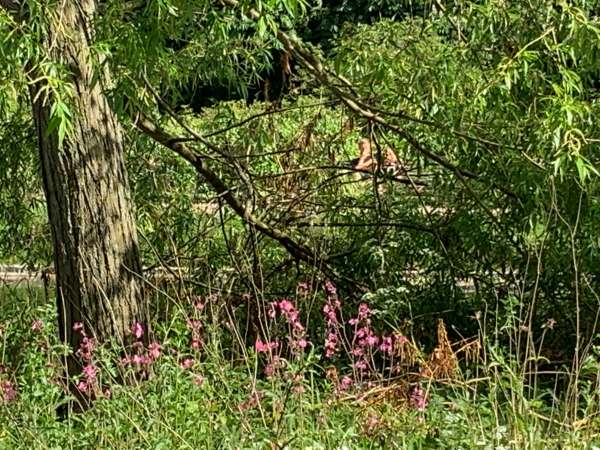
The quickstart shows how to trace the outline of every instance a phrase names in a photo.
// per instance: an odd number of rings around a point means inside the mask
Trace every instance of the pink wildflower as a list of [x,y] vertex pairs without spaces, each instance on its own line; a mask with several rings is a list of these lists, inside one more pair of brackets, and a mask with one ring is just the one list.
[[264,343],[259,339],[257,339],[255,344],[255,348],[258,353],[265,352],[267,352],[268,351],[270,347],[269,348],[268,344]]
[[96,342],[94,338],[90,338],[84,335],[84,336],[76,353],[76,355],[82,359],[82,360],[87,362],[91,361],[96,347]]
[[368,336],[367,335],[366,342],[367,345],[372,347],[377,345],[379,341],[379,340],[378,336],[372,334]]
[[144,334],[144,329],[143,325],[138,322],[135,322],[132,326],[131,330],[133,335],[138,339],[142,338]]
[[273,349],[277,348],[278,344],[277,342],[270,342],[264,343],[261,339],[257,339],[255,344],[255,348],[258,353],[261,353],[268,352]]
[[192,383],[199,386],[203,384],[205,380],[205,377],[199,374],[198,374],[196,375],[195,375],[192,381]]
[[302,338],[298,340],[296,344],[297,344],[298,347],[303,349],[307,347],[308,343],[308,341],[306,339]]
[[147,363],[147,358],[143,355],[135,354],[131,359],[132,363],[138,365],[143,365]]
[[155,360],[159,358],[161,354],[161,344],[155,341],[155,342],[150,343],[148,346],[148,353],[149,357],[153,360]]
[[384,353],[391,353],[393,349],[393,340],[391,336],[386,336],[382,338],[382,341],[379,347],[379,351],[380,350]]
[[93,380],[96,378],[97,370],[98,372],[97,367],[93,364],[89,364],[85,366],[84,366],[82,370],[82,372],[87,381]]
[[355,369],[360,370],[366,370],[368,366],[367,362],[366,361],[361,359],[361,360],[356,361],[353,365]]
[[333,324],[337,322],[336,310],[330,303],[326,303],[323,308],[323,311],[326,319],[329,324]]
[[356,347],[351,350],[352,355],[355,356],[363,356],[364,354],[364,350],[360,347]]
[[187,358],[180,362],[180,367],[184,369],[190,369],[194,364],[194,359],[188,358]]
[[197,350],[202,348],[203,344],[203,342],[201,339],[197,338],[192,338],[191,342],[191,346],[192,348]]
[[188,319],[186,322],[187,327],[191,330],[195,332],[199,331],[202,327],[202,323],[200,320]]
[[420,386],[414,386],[410,394],[410,402],[413,407],[418,411],[423,411],[427,408],[428,400],[425,392]]
[[362,303],[359,305],[358,318],[361,319],[365,319],[369,317],[371,313],[371,311],[366,303]]
[[337,294],[337,290],[335,285],[330,281],[327,281],[324,287],[326,292],[328,296],[334,296]]
[[289,300],[285,299],[283,300],[281,300],[278,305],[281,310],[287,312],[294,311],[294,306]]
[[398,333],[394,335],[396,342],[399,345],[404,345],[409,343],[410,342],[408,338],[405,336]]
[[353,384],[353,382],[352,378],[346,375],[346,376],[343,377],[340,383],[339,388],[342,391],[349,389]]
[[77,382],[76,386],[79,391],[83,393],[89,393],[90,389],[90,387],[87,382],[83,381],[78,381],[80,382]]
[[72,328],[74,332],[79,332],[83,335],[85,335],[84,331],[84,327],[82,322],[79,321],[74,323]]
[[205,303],[203,302],[201,297],[199,297],[193,301],[193,306],[197,311],[201,311],[204,309],[205,305]]
[[336,334],[332,332],[330,332],[327,337],[325,344],[326,354],[324,355],[328,358],[330,358],[334,356],[338,349],[338,339]]
[[0,383],[0,390],[1,398],[4,403],[8,403],[13,401],[17,397],[17,393],[15,388],[11,381],[7,380]]

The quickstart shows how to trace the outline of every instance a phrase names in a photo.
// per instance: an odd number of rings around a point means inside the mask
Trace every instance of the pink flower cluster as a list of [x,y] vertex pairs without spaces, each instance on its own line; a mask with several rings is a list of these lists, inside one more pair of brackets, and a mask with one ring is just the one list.
[[257,353],[266,353],[271,352],[271,351],[276,349],[279,345],[279,343],[275,341],[271,342],[263,342],[259,337],[256,341],[255,345],[255,349]]
[[196,319],[188,319],[186,323],[187,327],[191,332],[191,339],[190,346],[195,350],[201,350],[204,345],[204,342],[202,338],[202,331],[203,325],[201,321]]
[[82,322],[75,322],[73,326],[73,331],[80,334],[81,340],[78,350],[76,352],[76,356],[80,358],[84,364],[82,370],[83,378],[76,383],[76,386],[79,391],[85,394],[90,395],[97,390],[98,384],[97,375],[99,371],[93,360],[94,354],[96,347],[96,341],[93,337],[88,337],[84,329],[84,326]]
[[427,406],[428,400],[426,393],[422,388],[418,386],[414,386],[410,393],[410,402],[414,409],[421,412],[425,410]]
[[[287,327],[287,337],[288,347],[293,355],[300,358],[310,343],[306,336],[305,328],[301,322],[299,313],[296,307],[292,301],[288,299],[284,299],[269,303],[267,314],[273,324],[278,318],[282,318]],[[287,361],[279,355],[286,349],[277,339],[270,341],[264,341],[259,337],[255,342],[255,348],[256,352],[266,354],[267,363],[263,371],[267,377],[273,377],[282,369],[286,367]],[[276,350],[280,354],[275,354]]]
[[17,395],[17,392],[12,382],[8,380],[3,380],[5,381],[0,381],[0,398],[4,404],[14,401]]
[[[346,322],[350,329],[346,328],[343,318],[341,302],[337,295],[336,287],[330,282],[326,282],[324,288],[326,295],[326,300],[322,310],[326,328],[324,347],[324,357],[332,358],[344,351],[346,356],[351,360],[355,379],[347,376],[340,381],[335,378],[336,392],[343,392],[358,382],[367,381],[370,375],[377,377],[381,376],[380,370],[385,370],[385,366],[389,363],[389,370],[393,372],[398,366],[394,364],[394,357],[398,354],[402,360],[403,355],[410,353],[410,349],[406,347],[410,342],[402,333],[395,333],[388,335],[380,335],[375,332],[372,325],[372,311],[367,303],[361,303],[358,307],[357,315]],[[383,368],[375,369],[379,366],[375,358],[378,353],[383,357]]]
[[[302,353],[310,343],[307,339],[305,329],[299,319],[299,313],[294,304],[289,299],[284,299],[277,302],[270,303],[269,308],[268,315],[271,319],[275,319],[279,316],[284,318],[288,324],[289,328],[289,342],[290,346],[295,353]],[[257,339],[256,348],[258,352],[271,350],[277,347],[277,342],[263,344]]]
[[338,312],[341,317],[341,303],[337,295],[337,288],[329,281],[327,281],[324,287],[327,298],[323,310],[326,326],[325,356],[330,359],[339,352],[339,346],[341,342],[340,329],[340,323],[338,319]]
[[121,358],[121,363],[125,366],[134,366],[137,368],[144,366],[148,366],[154,363],[161,356],[162,348],[161,344],[156,341],[150,342],[146,348],[141,340],[145,334],[145,330],[143,325],[137,322],[136,322],[131,326],[132,335],[138,340],[132,344],[133,354],[129,354]]
[[371,327],[371,311],[367,304],[360,303],[357,317],[351,319],[347,322],[354,327],[354,338],[352,344],[351,355],[357,358],[354,362],[353,367],[360,371],[366,370],[369,366],[368,356],[372,356],[373,351],[377,346],[379,342],[379,337],[375,335]]
[[393,333],[393,334],[381,337],[381,342],[379,346],[379,350],[384,353],[389,355],[393,355],[395,350],[402,346],[407,344],[410,342],[408,338],[400,333]]

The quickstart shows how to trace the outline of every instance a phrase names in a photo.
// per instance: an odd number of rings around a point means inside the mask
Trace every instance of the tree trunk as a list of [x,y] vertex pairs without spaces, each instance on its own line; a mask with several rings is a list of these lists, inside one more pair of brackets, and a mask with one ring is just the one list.
[[[63,341],[76,348],[80,341],[80,334],[72,330],[75,322],[83,322],[85,333],[103,343],[112,339],[126,343],[131,340],[130,328],[134,322],[145,323],[146,314],[140,277],[140,264],[136,231],[125,165],[122,130],[103,93],[110,81],[108,71],[93,72],[94,68],[91,64],[90,44],[92,36],[91,21],[95,8],[95,2],[87,0],[57,2],[56,11],[42,45],[53,60],[62,64],[70,70],[74,94],[69,105],[73,108],[72,128],[61,144],[56,132],[48,133],[51,100],[44,89],[44,80],[31,85],[30,92],[38,138],[44,187],[53,238],[60,334]],[[73,373],[77,366],[72,359],[69,363],[69,372]]]

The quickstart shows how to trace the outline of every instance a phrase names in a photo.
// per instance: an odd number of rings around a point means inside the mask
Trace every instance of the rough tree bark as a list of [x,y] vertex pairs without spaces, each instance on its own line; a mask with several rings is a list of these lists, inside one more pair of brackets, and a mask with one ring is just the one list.
[[[47,96],[43,80],[30,85],[30,93],[38,140],[44,188],[53,238],[60,334],[63,341],[77,348],[81,336],[73,330],[73,323],[82,322],[88,335],[92,335],[100,342],[115,339],[126,342],[131,338],[129,331],[133,322],[145,322],[145,310],[140,277],[140,264],[136,231],[124,159],[123,132],[115,115],[111,110],[102,90],[110,83],[109,72],[94,73],[90,48],[92,36],[91,19],[95,11],[95,2],[88,0],[57,1],[53,16],[49,20],[48,33],[40,44],[51,58],[67,67],[71,74],[70,82],[74,86],[72,129],[60,145],[56,132],[48,133],[48,128],[52,99]],[[69,373],[78,369],[74,359],[69,362]],[[10,10],[9,0],[1,0],[0,5]],[[33,67],[32,79],[38,75]]]

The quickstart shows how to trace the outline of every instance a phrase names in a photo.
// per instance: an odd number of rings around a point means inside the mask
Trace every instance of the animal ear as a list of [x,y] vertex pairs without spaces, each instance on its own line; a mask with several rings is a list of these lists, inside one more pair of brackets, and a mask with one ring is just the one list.
[[370,153],[371,147],[370,142],[369,140],[365,138],[361,138],[358,142],[358,147],[361,154],[362,155],[369,153]]
[[385,150],[385,159],[387,164],[399,164],[399,159],[395,152],[389,147],[388,146]]

